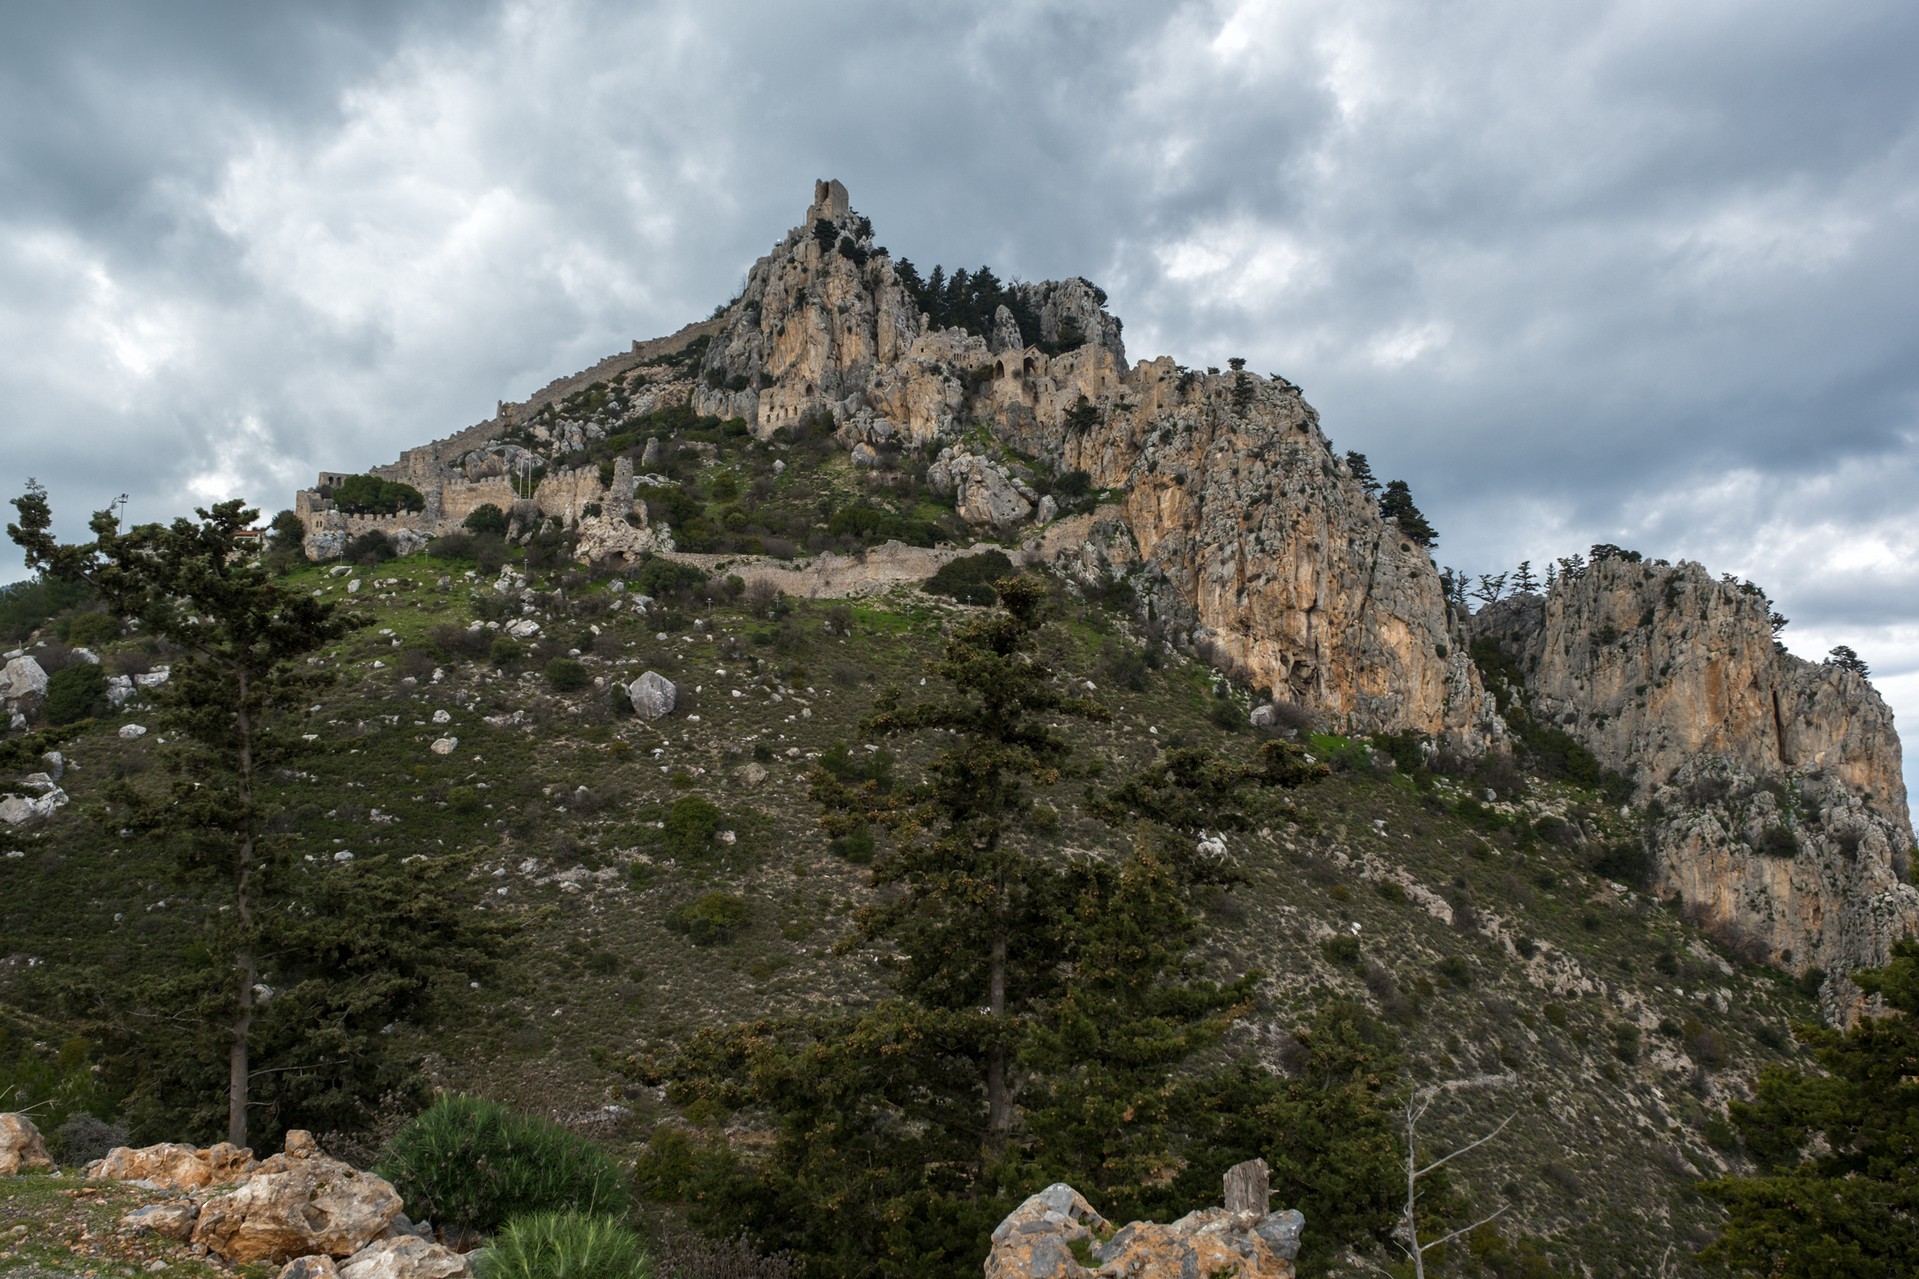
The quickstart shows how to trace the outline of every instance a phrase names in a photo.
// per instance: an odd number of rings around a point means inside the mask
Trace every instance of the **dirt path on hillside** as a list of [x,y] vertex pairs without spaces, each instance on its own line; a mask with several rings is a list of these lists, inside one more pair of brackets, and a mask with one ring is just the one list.
[[1099,512],[1060,520],[1016,549],[982,541],[968,546],[916,547],[893,541],[853,554],[826,552],[805,560],[789,561],[760,555],[658,552],[661,557],[692,565],[718,576],[737,575],[749,586],[763,580],[789,596],[812,599],[856,597],[883,593],[898,586],[919,584],[952,560],[991,550],[1003,551],[1018,564],[1046,563],[1085,540]]

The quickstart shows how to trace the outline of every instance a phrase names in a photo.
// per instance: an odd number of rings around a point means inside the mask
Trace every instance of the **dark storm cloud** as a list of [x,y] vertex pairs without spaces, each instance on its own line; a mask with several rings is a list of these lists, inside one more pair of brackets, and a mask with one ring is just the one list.
[[1919,480],[1919,77],[1919,10],[1905,3],[1613,5],[1298,3],[791,4],[662,0],[658,4],[9,5],[0,66],[0,369],[9,470],[45,479],[67,518],[126,489],[144,518],[237,491],[274,510],[313,469],[384,461],[612,350],[706,313],[801,212],[814,176],[840,176],[896,254],[1027,278],[1083,273],[1109,288],[1133,353],[1209,366],[1236,354],[1304,384],[1339,447],[1366,450],[1382,475],[1404,476],[1442,533],[1440,561],[1486,571],[1608,540],[1760,580],[1794,622],[1786,637],[1812,657],[1842,639],[1862,650],[1896,706],[1919,708],[1919,540],[1905,514]]

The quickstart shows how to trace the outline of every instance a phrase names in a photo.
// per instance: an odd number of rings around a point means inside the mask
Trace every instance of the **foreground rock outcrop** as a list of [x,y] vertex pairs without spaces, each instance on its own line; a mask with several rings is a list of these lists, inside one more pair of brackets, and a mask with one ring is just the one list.
[[0,1175],[15,1175],[21,1172],[52,1169],[52,1164],[38,1128],[24,1115],[13,1113],[0,1113]]
[[162,1143],[142,1148],[118,1147],[85,1168],[86,1179],[133,1182],[156,1189],[191,1191],[242,1180],[258,1166],[251,1151],[223,1142],[204,1149],[181,1143]]
[[[1026,1199],[995,1229],[984,1269],[986,1279],[1222,1279],[1293,1279],[1304,1218],[1296,1211],[1268,1212],[1264,1201],[1265,1165],[1261,1160],[1227,1174],[1229,1206],[1201,1209],[1170,1223],[1134,1222],[1115,1230],[1075,1189],[1059,1182]],[[1255,1168],[1259,1195],[1234,1202],[1235,1174]]]
[[232,1263],[285,1262],[284,1276],[311,1279],[456,1279],[469,1273],[463,1255],[432,1240],[406,1220],[400,1195],[389,1182],[322,1154],[309,1133],[290,1131],[283,1153],[261,1160],[225,1142],[207,1149],[172,1143],[142,1148],[117,1148],[85,1170],[87,1179],[129,1182],[180,1196],[127,1213],[121,1222],[123,1231],[152,1233],[195,1244]]
[[[1898,737],[1890,710],[1863,675],[1839,664],[1806,662],[1775,645],[1767,598],[1749,584],[1714,578],[1698,564],[1646,562],[1631,554],[1610,554],[1559,578],[1545,595],[1519,595],[1483,609],[1469,621],[1474,637],[1497,645],[1535,721],[1567,732],[1610,768],[1629,776],[1655,816],[1649,835],[1658,890],[1681,897],[1701,923],[1755,957],[1803,972],[1817,967],[1834,974],[1886,963],[1892,940],[1919,932],[1919,890],[1910,885],[1913,840]],[[1853,1002],[1849,983],[1837,983],[1826,992],[1828,1015],[1843,1015]]]
[[310,1254],[349,1257],[374,1242],[401,1213],[402,1199],[388,1182],[325,1156],[280,1154],[263,1162],[233,1191],[207,1199],[201,1206],[191,1239],[233,1262],[279,1261]]

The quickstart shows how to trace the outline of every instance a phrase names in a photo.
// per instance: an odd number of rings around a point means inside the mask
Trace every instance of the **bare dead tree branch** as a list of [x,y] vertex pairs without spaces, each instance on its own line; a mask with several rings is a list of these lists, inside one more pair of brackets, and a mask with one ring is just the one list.
[[1468,1091],[1507,1086],[1517,1082],[1517,1075],[1507,1072],[1444,1081],[1416,1090],[1408,1100],[1405,1113],[1406,1157],[1406,1199],[1400,1224],[1394,1233],[1396,1242],[1412,1262],[1416,1279],[1425,1279],[1423,1257],[1428,1251],[1478,1228],[1505,1213],[1510,1205],[1503,1205],[1487,1216],[1422,1245],[1418,1235],[1417,1212],[1420,1179],[1493,1139],[1509,1125],[1513,1117],[1509,1115],[1487,1133],[1421,1167],[1418,1162],[1417,1125],[1437,1101]]

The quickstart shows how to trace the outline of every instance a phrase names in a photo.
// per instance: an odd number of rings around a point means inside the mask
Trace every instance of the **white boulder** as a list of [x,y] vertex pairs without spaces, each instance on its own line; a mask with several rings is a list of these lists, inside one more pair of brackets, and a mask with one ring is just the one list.
[[677,704],[677,689],[673,682],[657,672],[649,670],[628,685],[627,690],[635,712],[642,719],[655,720],[671,713]]
[[47,689],[48,675],[32,656],[21,656],[9,660],[4,668],[0,668],[0,699],[15,700],[31,695],[43,695]]

